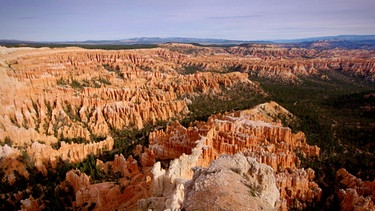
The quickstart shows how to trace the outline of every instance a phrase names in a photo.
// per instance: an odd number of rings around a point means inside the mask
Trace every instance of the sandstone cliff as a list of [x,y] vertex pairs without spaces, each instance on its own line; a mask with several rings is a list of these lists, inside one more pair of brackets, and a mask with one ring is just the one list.
[[340,202],[340,206],[341,210],[375,210],[375,181],[362,181],[361,179],[357,178],[349,173],[345,169],[341,168],[336,172],[336,176],[341,188],[338,192],[338,197]]

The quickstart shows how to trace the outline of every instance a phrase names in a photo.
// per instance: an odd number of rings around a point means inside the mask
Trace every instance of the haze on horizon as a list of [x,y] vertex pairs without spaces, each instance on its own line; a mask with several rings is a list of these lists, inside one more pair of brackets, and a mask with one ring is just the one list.
[[35,0],[31,1],[15,0],[0,0],[0,39],[11,39],[35,41],[72,41],[121,39],[136,37],[177,37],[212,38],[238,40],[261,40],[292,39],[322,36],[349,35],[366,35],[375,34],[375,0],[316,0],[312,1],[290,0],[281,1],[277,0],[252,1],[246,0],[209,0],[205,1],[197,0],[182,1],[166,0],[162,1],[150,0],[110,0],[106,1],[94,0]]

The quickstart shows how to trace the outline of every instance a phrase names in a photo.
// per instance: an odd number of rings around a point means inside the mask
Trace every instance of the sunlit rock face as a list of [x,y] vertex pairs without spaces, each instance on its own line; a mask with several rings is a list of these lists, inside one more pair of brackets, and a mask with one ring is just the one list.
[[[1,180],[5,185],[17,184],[19,178],[29,180],[31,171],[26,161],[42,175],[46,175],[61,162],[78,163],[91,154],[98,155],[114,149],[115,141],[111,134],[114,130],[141,129],[161,121],[170,122],[165,130],[156,130],[149,135],[149,146],[138,146],[138,151],[128,158],[118,154],[113,161],[104,162],[97,160],[97,167],[109,174],[119,175],[117,181],[94,181],[87,175],[76,170],[69,171],[64,182],[58,186],[68,197],[75,209],[95,209],[99,210],[116,209],[132,210],[141,209],[198,209],[220,198],[217,209],[303,209],[311,202],[319,201],[322,191],[314,180],[314,170],[301,168],[298,154],[305,157],[319,157],[320,148],[308,145],[303,132],[293,133],[291,129],[283,126],[281,119],[295,118],[275,102],[258,105],[253,109],[213,115],[205,122],[196,122],[185,128],[178,121],[189,115],[188,105],[198,96],[222,97],[231,100],[223,95],[240,85],[257,94],[266,95],[258,85],[248,79],[253,76],[291,83],[301,83],[300,78],[313,75],[329,81],[328,71],[341,71],[373,81],[375,69],[373,52],[366,50],[318,50],[327,43],[315,43],[313,48],[288,48],[278,45],[245,45],[228,48],[199,47],[187,44],[163,44],[158,48],[145,50],[88,50],[77,48],[41,49],[23,48],[12,49],[0,47],[0,140],[8,144],[0,148],[0,168],[4,169]],[[371,208],[374,196],[366,192],[372,184],[353,182],[354,186],[342,182],[343,186],[339,193],[342,209]],[[232,189],[225,189],[217,195],[213,194],[215,180],[227,185],[229,177],[239,178],[233,187],[243,192],[237,198],[254,202],[254,207],[242,207],[238,204],[231,203],[233,207],[226,207],[233,198],[221,198],[223,194],[231,196]],[[2,193],[1,197],[30,210],[45,208],[44,203],[34,195],[29,195],[30,188],[11,195]],[[340,177],[347,178],[345,172],[339,171]],[[237,169],[237,163],[243,164]]]
[[341,210],[375,210],[375,181],[363,181],[349,173],[343,168],[336,171],[336,179],[338,180],[341,189],[338,192],[338,197],[340,202],[340,206]]
[[148,192],[150,183],[146,181],[150,176],[150,174],[146,172],[141,172],[136,161],[130,156],[127,160],[121,155],[115,157],[114,161],[102,163],[98,160],[97,164],[103,171],[112,174],[118,174],[117,181],[96,183],[92,183],[89,176],[79,171],[71,170],[66,175],[66,180],[58,187],[63,190],[71,187],[74,197],[72,207],[75,209],[80,209],[84,208],[86,209],[95,208],[95,210],[112,210],[117,209],[132,210],[136,210],[138,200],[150,196]]
[[[193,177],[194,173],[193,169],[197,166],[207,167],[222,154],[233,155],[237,153],[242,153],[253,158],[258,162],[266,164],[272,168],[275,173],[275,181],[281,197],[274,206],[284,209],[290,207],[298,201],[298,207],[304,208],[307,202],[316,201],[320,199],[322,191],[313,180],[315,176],[312,169],[299,168],[300,160],[294,152],[298,151],[304,156],[312,157],[319,156],[319,148],[315,146],[309,146],[306,142],[303,132],[293,134],[290,128],[283,127],[276,117],[282,115],[292,119],[293,116],[278,104],[273,102],[259,105],[253,109],[212,116],[206,123],[200,122],[196,123],[194,127],[185,128],[176,122],[168,127],[165,131],[157,131],[150,134],[150,145],[141,156],[142,165],[150,165],[156,161],[171,161],[167,169],[160,169],[160,163],[154,164],[154,197],[141,202],[140,206],[147,204],[157,207],[160,201],[169,200],[172,207],[177,208],[181,207],[184,196],[182,191]],[[172,156],[178,156],[175,160]]]
[[[141,129],[161,121],[169,121],[173,119],[180,119],[189,113],[187,104],[192,102],[188,98],[201,95],[214,95],[239,84],[247,84],[255,90],[259,88],[249,80],[247,74],[238,72],[225,74],[206,72],[184,75],[179,75],[175,69],[181,67],[175,65],[174,59],[181,59],[186,56],[160,49],[118,51],[88,50],[73,48],[52,49],[46,48],[35,49],[29,48],[19,48],[13,49],[1,48],[0,74],[2,79],[0,86],[1,95],[0,100],[2,107],[0,114],[0,140],[10,139],[13,146],[21,148],[27,152],[35,160],[36,166],[40,172],[47,173],[47,166],[55,166],[57,161],[62,160],[72,162],[79,162],[89,155],[112,150],[114,142],[111,136],[111,131],[129,128]],[[76,143],[67,143],[72,141]]]

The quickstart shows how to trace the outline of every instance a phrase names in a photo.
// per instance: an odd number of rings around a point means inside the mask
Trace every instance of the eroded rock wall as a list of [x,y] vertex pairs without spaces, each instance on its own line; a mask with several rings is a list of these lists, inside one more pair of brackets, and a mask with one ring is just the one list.
[[[150,147],[142,154],[141,159],[142,164],[147,166],[156,161],[169,161],[174,156],[179,156],[171,162],[166,170],[161,168],[160,162],[154,166],[154,192],[154,196],[148,200],[140,202],[140,206],[150,203],[154,209],[160,202],[169,199],[171,208],[180,208],[182,204],[181,199],[184,195],[181,191],[194,174],[192,168],[196,166],[206,167],[223,154],[233,155],[239,153],[252,157],[258,162],[269,165],[275,172],[276,183],[281,196],[278,206],[285,210],[292,206],[295,200],[299,201],[298,208],[304,208],[307,202],[316,201],[320,199],[322,191],[314,181],[314,170],[299,168],[300,161],[294,151],[299,151],[305,156],[314,157],[319,155],[319,148],[315,146],[309,146],[302,132],[293,135],[290,129],[282,126],[272,114],[292,115],[276,103],[272,102],[260,105],[253,109],[220,115],[214,115],[205,123],[199,122],[193,127],[185,128],[176,122],[168,127],[165,131],[156,131],[150,135]],[[172,199],[180,199],[175,201]]]

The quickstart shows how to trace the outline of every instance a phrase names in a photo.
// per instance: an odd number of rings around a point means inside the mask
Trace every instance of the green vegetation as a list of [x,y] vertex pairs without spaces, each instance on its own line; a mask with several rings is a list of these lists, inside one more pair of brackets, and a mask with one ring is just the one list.
[[157,129],[164,129],[168,123],[165,121],[159,121],[154,124],[146,124],[143,129],[138,129],[133,126],[121,130],[115,129],[111,130],[111,135],[114,139],[114,146],[112,151],[107,151],[102,153],[98,158],[104,162],[113,160],[116,154],[122,154],[126,158],[133,154],[132,152],[138,144],[144,146],[148,146],[148,139],[150,132],[151,132]]
[[58,141],[54,144],[50,145],[55,149],[59,149],[61,146],[61,142],[64,142],[68,144],[76,143],[77,144],[81,144],[94,143],[102,141],[106,139],[106,137],[102,137],[92,134],[90,135],[90,139],[89,141],[82,137],[70,138],[66,138],[62,137],[58,139]]
[[[305,167],[310,167],[315,170],[319,186],[323,189],[323,198],[321,203],[313,206],[323,208],[326,201],[338,189],[335,186],[335,173],[340,168],[345,168],[351,173],[363,179],[372,181],[375,177],[374,132],[375,120],[374,116],[375,96],[375,86],[362,81],[358,78],[354,79],[346,74],[338,71],[328,71],[324,73],[329,77],[329,80],[324,80],[317,76],[311,76],[302,78],[303,84],[296,85],[277,83],[258,78],[250,78],[259,82],[266,92],[270,94],[270,99],[274,100],[298,117],[298,120],[292,122],[288,125],[293,129],[302,131],[306,134],[307,142],[311,145],[318,145],[321,149],[321,156],[317,159],[302,159],[302,165]],[[333,202],[328,202],[334,207],[338,208],[337,199]]]
[[79,47],[87,49],[92,49],[113,50],[117,50],[136,49],[147,49],[156,48],[159,46],[155,44],[135,44],[129,45],[103,44],[68,44],[48,43],[21,43],[23,44],[17,43],[0,43],[2,46],[9,47],[29,47],[40,48],[44,47],[55,48],[76,47]]
[[184,75],[193,74],[198,71],[202,72],[203,71],[204,71],[203,67],[196,65],[190,65],[188,66],[183,66],[181,70],[180,69],[179,73]]
[[99,182],[105,179],[105,173],[99,169],[99,168],[96,164],[96,157],[92,154],[89,155],[89,156],[80,162],[76,164],[76,168],[80,170],[81,172],[86,174],[90,176],[91,181],[95,183],[95,182]]
[[212,96],[208,95],[204,95],[196,96],[188,106],[191,113],[185,118],[180,123],[186,127],[189,126],[190,122],[194,122],[195,120],[202,121],[207,121],[208,117],[213,114],[229,112],[239,110],[247,109],[259,104],[266,102],[266,97],[256,92],[259,90],[254,90],[254,88],[249,85],[245,84],[238,84],[228,89],[224,88],[223,93],[214,95]]
[[113,64],[108,64],[104,63],[103,65],[102,63],[103,68],[109,72],[115,72],[118,78],[123,79],[124,79],[124,74],[122,73],[120,68],[119,65],[116,65],[114,68]]
[[65,79],[61,77],[61,78],[56,81],[57,86],[58,85],[65,86],[70,86],[74,89],[76,89],[80,90],[84,87],[86,87],[90,86],[89,80],[88,82],[87,80],[79,81],[77,80],[72,78],[69,80],[70,79]]
[[64,79],[64,78],[61,77],[61,78],[56,81],[56,84],[59,85],[63,86],[68,85],[69,85],[69,81]]
[[12,146],[12,142],[9,136],[7,136],[3,139],[5,140],[0,140],[0,146],[6,146],[4,145]]
[[179,46],[175,46],[171,45],[173,46],[163,46],[166,48],[171,51],[176,52],[183,54],[194,55],[198,55],[201,49],[197,48],[182,48]]
[[69,138],[62,138],[58,139],[58,141],[54,144],[50,145],[55,149],[59,149],[61,146],[61,142],[64,142],[68,144],[75,143],[79,144],[86,143],[87,143],[87,139],[86,141],[85,139],[81,137],[76,137],[78,138],[67,139]]
[[[306,159],[301,157],[303,167],[310,167],[315,170],[317,182],[324,192],[321,203],[312,204],[312,208],[324,208],[326,202],[337,190],[335,179],[335,174],[338,169],[344,167],[351,173],[365,180],[375,180],[375,142],[375,86],[345,73],[337,71],[327,71],[323,73],[330,79],[323,79],[317,75],[300,78],[303,82],[295,85],[272,81],[263,78],[251,77],[251,80],[259,82],[264,90],[268,93],[269,97],[262,96],[252,86],[244,84],[238,84],[230,88],[222,87],[222,94],[202,94],[194,97],[188,106],[191,113],[180,122],[186,127],[196,120],[205,121],[212,114],[222,113],[250,108],[261,103],[271,100],[275,101],[295,115],[297,119],[291,122],[283,122],[296,131],[303,131],[306,135],[309,145],[318,145],[321,149],[321,157],[314,159]],[[38,172],[25,151],[19,159],[27,164],[30,177],[28,181],[16,171],[15,174],[17,179],[15,184],[9,185],[3,182],[0,183],[0,193],[7,193],[11,198],[13,193],[30,188],[32,196],[39,197],[47,202],[46,206],[61,209],[63,205],[71,206],[72,197],[71,190],[60,190],[56,188],[65,178],[65,173],[72,169],[77,169],[90,176],[93,182],[114,181],[119,178],[119,174],[109,175],[99,169],[96,165],[97,158],[105,162],[113,160],[116,154],[123,154],[126,158],[131,155],[137,144],[148,146],[148,138],[150,133],[156,129],[162,129],[166,127],[167,122],[160,121],[154,124],[147,124],[143,129],[139,130],[134,127],[125,128],[121,130],[113,129],[110,134],[114,139],[114,149],[95,156],[91,155],[79,163],[73,164],[60,160],[55,170],[49,167],[47,178]],[[95,87],[101,84],[111,85],[110,81],[104,77],[86,81],[79,81],[73,78],[67,79],[61,78],[56,81],[57,85],[68,86],[78,90],[88,86]],[[192,74],[198,71],[207,71],[200,65],[188,65],[182,67],[179,73],[184,74]],[[76,108],[65,102],[64,112],[74,121],[79,121]],[[109,64],[102,64],[103,68],[109,72],[114,72],[120,78],[125,78],[119,65]],[[57,149],[61,146],[61,141],[68,143],[87,143],[84,138],[61,138],[53,147]],[[0,209],[13,209],[21,204],[13,205],[0,197]],[[225,72],[241,71],[241,66],[235,65],[228,68]],[[46,100],[47,116],[52,117],[52,105]],[[1,146],[11,143],[10,137],[6,137],[0,142]],[[105,139],[102,137],[91,136],[92,141],[96,142]],[[326,204],[331,204],[333,208],[338,208],[337,199]],[[121,49],[120,46],[102,46],[108,49]],[[256,188],[249,191],[255,197],[259,192]],[[0,168],[0,178],[4,177],[4,171]],[[38,105],[33,102],[34,109],[38,112]],[[146,66],[139,66],[144,70],[151,70]],[[16,125],[16,119],[12,117],[12,122]],[[89,47],[98,48],[97,44]],[[95,204],[89,205],[92,209]]]
[[102,84],[109,85],[111,85],[111,83],[108,79],[104,78],[98,78],[100,79],[96,80]]
[[[17,197],[15,193],[20,193],[25,198],[31,195],[35,198],[39,198],[44,201],[46,207],[53,208],[56,210],[65,210],[72,205],[73,195],[72,188],[68,188],[67,190],[61,190],[57,187],[65,178],[66,172],[74,168],[74,165],[60,160],[57,164],[56,169],[53,169],[49,166],[47,166],[48,171],[46,176],[45,176],[35,168],[34,163],[24,150],[18,160],[23,163],[26,164],[27,170],[30,174],[28,180],[19,173],[20,172],[14,171],[16,178],[16,182],[11,185],[5,182],[0,182],[0,194],[6,194],[5,198],[0,197],[0,209],[5,210],[14,210],[21,207],[20,201],[16,204],[11,203],[12,200],[19,201],[14,197]],[[5,170],[0,169],[0,178],[3,178]]]
[[120,67],[118,65],[115,67],[113,67],[113,64],[108,64],[104,63],[103,65],[102,63],[103,68],[110,72],[113,72],[120,71]]
[[141,64],[142,65],[137,65],[138,67],[139,68],[144,71],[152,71],[152,70],[149,66]]
[[[62,77],[58,79],[57,78],[56,84],[60,86],[69,86],[76,90],[82,90],[84,86],[85,87],[92,87],[99,88],[101,84],[107,85],[111,85],[111,82],[107,79],[102,77],[98,78],[93,78],[89,81],[90,80],[82,80],[80,81],[70,77],[70,79],[65,79]],[[116,74],[117,72],[120,76],[121,75],[123,74],[117,71]],[[116,71],[116,69],[113,69],[113,71]]]

